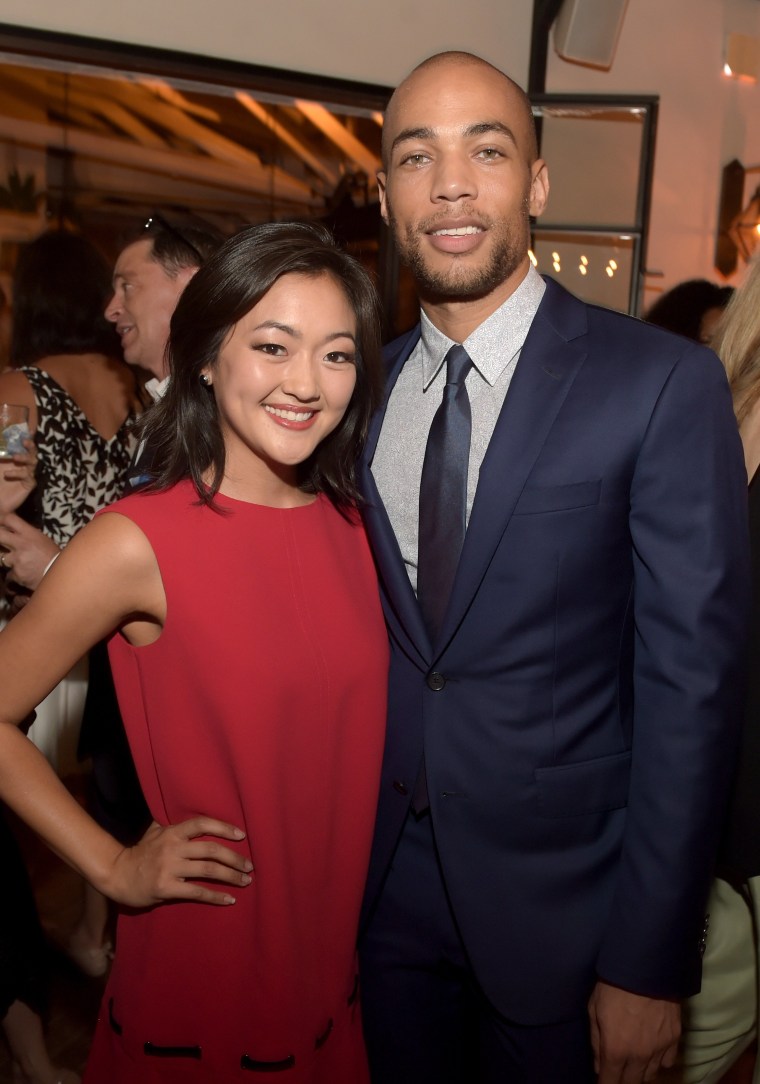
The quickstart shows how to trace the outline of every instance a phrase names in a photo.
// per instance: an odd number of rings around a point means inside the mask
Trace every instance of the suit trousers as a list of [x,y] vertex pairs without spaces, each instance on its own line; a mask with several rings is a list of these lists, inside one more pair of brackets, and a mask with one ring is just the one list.
[[448,898],[437,853],[430,812],[418,817],[410,812],[384,886],[359,945],[364,1026],[373,1084],[559,1084],[591,1084],[595,1079],[587,1014],[542,1026],[519,1025],[502,1017],[483,995],[471,970]]

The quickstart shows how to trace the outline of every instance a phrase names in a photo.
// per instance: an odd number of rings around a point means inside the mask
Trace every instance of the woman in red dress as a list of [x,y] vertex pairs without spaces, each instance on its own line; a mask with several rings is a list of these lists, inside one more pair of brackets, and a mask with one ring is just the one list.
[[[85,1079],[90,1084],[229,1083],[275,1072],[296,1084],[362,1084],[368,1079],[361,1037],[354,945],[373,822],[384,730],[387,647],[372,563],[356,508],[353,468],[379,389],[381,371],[375,296],[367,276],[319,226],[272,223],[245,231],[228,241],[188,284],[172,321],[170,390],[146,418],[146,436],[153,453],[154,480],[147,489],[111,506],[76,537],[19,616],[0,637],[0,795],[73,866],[121,905],[116,952]],[[75,803],[16,725],[87,647],[107,634],[117,689],[138,773],[154,822],[138,845],[124,849]]]

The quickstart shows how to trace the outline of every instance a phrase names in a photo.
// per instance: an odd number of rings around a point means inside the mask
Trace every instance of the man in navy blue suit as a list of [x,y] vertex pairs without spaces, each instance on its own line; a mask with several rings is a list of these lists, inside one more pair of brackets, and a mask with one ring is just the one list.
[[712,352],[630,318],[585,304],[536,273],[528,261],[529,216],[542,213],[548,194],[547,166],[538,158],[530,104],[520,88],[496,69],[470,54],[447,53],[425,61],[396,89],[386,115],[380,183],[382,213],[417,283],[421,324],[388,348],[389,394],[369,436],[361,478],[392,644],[388,734],[362,944],[362,985],[367,1037],[374,1084],[578,1084],[643,1082],[672,1061],[679,1035],[681,999],[698,989],[706,896],[734,756],[748,596],[746,475],[724,373]]

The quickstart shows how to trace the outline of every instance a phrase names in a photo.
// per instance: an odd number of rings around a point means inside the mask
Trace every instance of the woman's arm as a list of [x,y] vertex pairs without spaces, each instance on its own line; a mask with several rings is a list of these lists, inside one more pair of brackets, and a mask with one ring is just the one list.
[[28,604],[0,634],[0,797],[62,857],[105,894],[128,906],[148,906],[167,899],[184,899],[221,904],[235,902],[230,895],[193,884],[194,879],[213,880],[239,887],[249,883],[249,861],[214,840],[197,840],[200,835],[240,841],[244,834],[235,827],[202,815],[176,826],[153,825],[135,847],[125,848],[98,826],[68,793],[42,755],[18,729],[18,725],[93,644],[121,625],[136,643],[148,643],[159,634],[165,615],[165,597],[155,556],[144,534],[130,521],[114,513],[100,517],[77,534]]

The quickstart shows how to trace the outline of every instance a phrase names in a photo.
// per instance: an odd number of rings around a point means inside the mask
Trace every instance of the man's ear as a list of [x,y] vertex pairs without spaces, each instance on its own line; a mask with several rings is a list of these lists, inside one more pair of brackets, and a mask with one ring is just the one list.
[[186,286],[199,269],[199,266],[195,266],[191,267],[187,266],[180,269],[179,274],[181,276],[184,286]]
[[543,212],[547,203],[550,189],[548,171],[546,164],[542,159],[536,159],[531,168],[531,182],[529,202],[529,212],[532,217],[539,217]]
[[386,203],[386,194],[387,174],[383,169],[377,171],[376,176],[378,187],[381,215],[387,226],[388,223],[388,215]]

